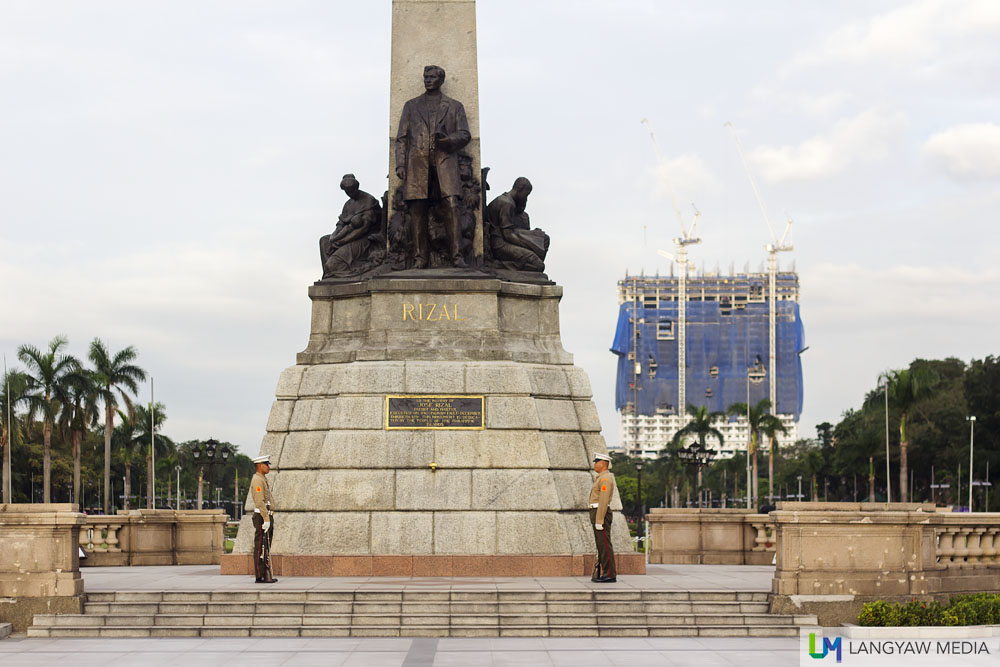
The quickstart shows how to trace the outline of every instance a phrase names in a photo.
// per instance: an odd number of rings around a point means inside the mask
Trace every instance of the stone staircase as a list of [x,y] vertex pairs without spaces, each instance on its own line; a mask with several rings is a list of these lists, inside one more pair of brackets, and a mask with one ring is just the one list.
[[291,591],[262,591],[164,592],[113,592],[88,594],[83,615],[38,614],[27,631],[28,637],[389,637],[614,636],[657,637],[682,636],[757,637],[798,636],[800,626],[816,626],[816,616],[768,614],[768,593],[606,590],[548,591]]

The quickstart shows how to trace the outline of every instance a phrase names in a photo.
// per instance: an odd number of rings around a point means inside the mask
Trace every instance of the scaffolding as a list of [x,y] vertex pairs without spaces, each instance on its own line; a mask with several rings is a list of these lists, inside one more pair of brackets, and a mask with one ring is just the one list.
[[[679,350],[681,285],[677,277],[628,276],[619,282],[619,317],[611,351],[619,356],[616,386],[616,408],[625,416],[684,416],[684,406],[679,405],[679,359],[684,359],[687,403],[724,413],[731,404],[746,402],[748,382],[751,404],[770,396],[773,377],[775,404],[772,411],[795,422],[800,418],[803,400],[802,368],[799,353],[804,347],[804,332],[799,309],[799,280],[795,271],[778,271],[774,274],[774,364],[771,363],[770,272],[690,276],[686,279],[686,343],[683,356]],[[765,368],[767,383],[761,378],[748,378],[748,369],[755,366]]]

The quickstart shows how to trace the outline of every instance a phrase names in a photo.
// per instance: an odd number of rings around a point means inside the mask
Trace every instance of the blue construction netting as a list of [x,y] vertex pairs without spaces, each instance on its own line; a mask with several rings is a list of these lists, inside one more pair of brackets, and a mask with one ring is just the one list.
[[[723,412],[732,404],[746,402],[747,384],[747,369],[759,361],[766,367],[769,360],[768,303],[747,303],[744,308],[734,308],[724,314],[718,301],[689,301],[687,305],[686,396],[688,403]],[[616,386],[616,408],[620,410],[633,401],[633,381],[639,384],[635,394],[639,415],[681,413],[676,404],[678,399],[677,302],[660,302],[656,308],[643,307],[642,303],[624,302],[620,307],[617,326],[611,351],[619,356]],[[800,353],[804,347],[804,331],[797,302],[777,301],[776,306],[777,414],[792,414],[797,421],[803,405],[803,386]],[[769,396],[769,379],[750,383],[750,402],[754,403]],[[638,309],[639,335],[635,342],[638,352],[634,361],[627,357],[633,345],[633,307]],[[634,362],[641,363],[641,374],[634,374]]]

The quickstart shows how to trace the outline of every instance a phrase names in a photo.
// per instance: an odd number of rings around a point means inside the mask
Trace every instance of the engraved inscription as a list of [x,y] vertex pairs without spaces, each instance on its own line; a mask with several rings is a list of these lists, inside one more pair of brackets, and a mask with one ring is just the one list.
[[482,430],[484,426],[484,396],[423,395],[391,395],[386,397],[386,429]]
[[449,321],[464,321],[468,318],[460,317],[458,304],[438,304],[434,303],[424,304],[402,303],[402,317],[403,321],[411,320],[416,321],[438,322],[446,320]]

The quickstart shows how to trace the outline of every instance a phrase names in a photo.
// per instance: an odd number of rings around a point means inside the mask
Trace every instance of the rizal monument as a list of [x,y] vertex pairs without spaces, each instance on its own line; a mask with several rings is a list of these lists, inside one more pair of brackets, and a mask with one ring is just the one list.
[[[527,217],[531,164],[508,166],[525,175],[511,184],[488,184],[481,153],[475,9],[475,0],[393,0],[388,145],[372,145],[373,152],[387,150],[388,185],[361,183],[350,173],[340,182],[347,199],[334,230],[319,241],[318,281],[307,289],[313,307],[308,344],[280,377],[259,453],[270,455],[275,512],[272,557],[275,574],[317,576],[590,576],[596,547],[587,507],[593,454],[607,453],[588,377],[561,344],[559,317],[560,288],[543,271],[550,238]],[[644,557],[633,551],[625,521],[615,521],[610,532],[621,574],[645,572]],[[222,573],[250,574],[254,528],[245,516],[232,554],[223,558]],[[559,193],[539,192],[536,197],[559,197]],[[610,508],[621,509],[617,491]]]

